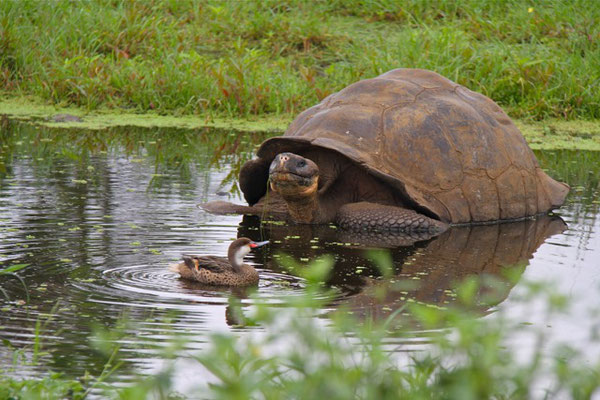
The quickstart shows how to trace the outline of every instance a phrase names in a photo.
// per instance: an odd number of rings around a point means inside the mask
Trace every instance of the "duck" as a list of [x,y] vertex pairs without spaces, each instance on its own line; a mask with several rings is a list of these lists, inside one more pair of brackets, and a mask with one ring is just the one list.
[[247,286],[256,285],[259,280],[259,275],[255,268],[250,265],[243,263],[243,258],[253,249],[266,245],[269,241],[256,242],[246,237],[242,237],[232,242],[229,247],[227,257],[215,256],[203,256],[188,254],[183,255],[183,261],[179,263],[170,265],[169,270],[178,273],[182,279],[193,280],[207,285],[216,286]]

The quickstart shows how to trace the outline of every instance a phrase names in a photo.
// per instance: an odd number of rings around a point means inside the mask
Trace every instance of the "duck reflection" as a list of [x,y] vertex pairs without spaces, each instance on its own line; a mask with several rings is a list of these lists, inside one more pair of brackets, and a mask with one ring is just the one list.
[[[342,290],[343,296],[336,301],[336,305],[342,305],[361,317],[386,317],[407,301],[416,301],[439,306],[446,306],[456,301],[456,284],[468,278],[474,278],[481,283],[474,302],[477,313],[485,314],[494,306],[505,300],[512,288],[518,281],[536,250],[550,237],[563,232],[567,226],[560,217],[545,215],[517,222],[488,225],[453,227],[435,238],[394,235],[367,236],[363,233],[339,230],[332,226],[292,225],[281,223],[271,223],[261,224],[258,218],[245,216],[239,228],[237,236],[245,236],[257,240],[271,240],[271,253],[283,252],[301,260],[311,260],[321,255],[332,254],[336,258],[334,270],[327,283]],[[389,249],[393,265],[392,277],[383,279],[378,269],[370,260],[366,250],[375,247]],[[276,271],[282,269],[275,260],[266,258],[264,254],[258,253],[258,257],[265,257],[265,267]]]

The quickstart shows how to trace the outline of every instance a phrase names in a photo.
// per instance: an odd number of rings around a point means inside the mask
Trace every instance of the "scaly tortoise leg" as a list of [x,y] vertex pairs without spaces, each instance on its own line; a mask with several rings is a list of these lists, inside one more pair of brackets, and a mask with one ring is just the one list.
[[359,202],[357,203],[350,203],[341,207],[336,215],[336,223],[341,227],[355,230],[401,232],[421,232],[440,233],[444,231],[448,228],[448,224],[431,218],[409,209],[399,207],[366,202]]

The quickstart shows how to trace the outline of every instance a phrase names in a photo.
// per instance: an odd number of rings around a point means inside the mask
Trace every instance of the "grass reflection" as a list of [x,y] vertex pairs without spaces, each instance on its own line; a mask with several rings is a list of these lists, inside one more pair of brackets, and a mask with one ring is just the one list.
[[99,178],[90,167],[90,159],[110,153],[122,153],[132,161],[143,159],[150,163],[153,169],[149,188],[162,186],[167,170],[171,175],[175,171],[183,181],[189,181],[193,175],[192,168],[207,171],[211,168],[221,169],[226,165],[232,167],[221,183],[222,187],[231,187],[231,192],[238,192],[237,176],[242,164],[252,157],[253,148],[270,135],[263,132],[249,133],[205,128],[197,130],[166,128],[157,129],[134,127],[114,127],[103,131],[72,128],[66,129],[42,127],[4,119],[0,132],[0,183],[11,174],[11,160],[15,157],[28,157],[38,170],[43,171],[54,167],[62,160],[74,161],[82,165],[87,164],[86,169],[75,172],[72,179],[80,182]]

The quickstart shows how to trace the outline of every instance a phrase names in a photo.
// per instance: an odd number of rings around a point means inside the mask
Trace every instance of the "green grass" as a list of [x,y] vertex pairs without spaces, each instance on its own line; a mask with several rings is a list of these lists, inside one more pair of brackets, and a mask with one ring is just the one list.
[[600,54],[600,4],[595,0],[557,0],[527,3],[514,0],[418,0],[402,1],[383,0],[287,1],[149,1],[129,2],[102,0],[79,2],[47,2],[0,0],[0,90],[11,95],[35,95],[53,104],[78,106],[90,110],[105,108],[176,115],[197,114],[209,117],[295,114],[351,83],[398,67],[429,68],[496,100],[515,118],[600,118]]

